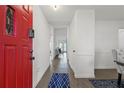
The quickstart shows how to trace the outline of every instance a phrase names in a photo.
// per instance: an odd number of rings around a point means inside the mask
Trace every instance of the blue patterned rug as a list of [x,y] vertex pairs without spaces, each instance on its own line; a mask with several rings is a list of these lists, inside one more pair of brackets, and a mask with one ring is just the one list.
[[50,81],[48,85],[48,88],[70,88],[70,84],[69,77],[68,73],[53,73],[53,74]]
[[[95,88],[118,88],[117,84],[117,80],[89,80],[93,85]],[[121,81],[121,86],[119,87],[124,88],[124,80]]]

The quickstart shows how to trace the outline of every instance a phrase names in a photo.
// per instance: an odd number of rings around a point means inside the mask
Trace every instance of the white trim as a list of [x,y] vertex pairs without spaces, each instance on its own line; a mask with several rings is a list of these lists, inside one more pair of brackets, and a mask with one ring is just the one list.
[[80,74],[82,73],[76,73],[74,74],[75,78],[95,78],[95,75],[92,73],[93,74],[89,73],[91,74],[84,73]]
[[116,69],[116,67],[110,66],[96,66],[95,69]]

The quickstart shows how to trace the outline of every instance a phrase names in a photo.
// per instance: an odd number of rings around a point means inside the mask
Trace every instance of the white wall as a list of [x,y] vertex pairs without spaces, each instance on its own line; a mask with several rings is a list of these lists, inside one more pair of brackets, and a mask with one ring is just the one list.
[[[119,29],[123,29],[124,27],[124,22],[122,19],[121,21],[117,20],[96,20],[95,25],[95,68],[98,69],[111,69],[115,68],[115,66],[113,62],[112,55],[112,54],[111,50],[115,48],[118,48],[118,31]],[[75,24],[76,22],[76,17],[75,15],[71,23],[70,28],[68,27],[67,37],[68,47],[68,57],[70,61],[68,62],[74,62],[73,59],[74,61],[73,57],[74,59],[73,54],[72,50],[76,48],[75,47],[76,43],[74,42],[78,42],[80,41],[76,40],[77,37],[76,36],[77,32],[74,32],[77,28]],[[76,64],[74,63],[70,63],[71,67],[74,68],[75,66],[71,64]],[[82,44],[78,45],[81,46],[81,45]],[[82,35],[81,33],[80,35]]]
[[49,26],[46,19],[43,14],[41,8],[38,6],[33,6],[33,27],[35,31],[35,38],[33,40],[33,47],[35,59],[33,63],[33,87],[35,87],[43,75],[45,71],[46,71],[49,66],[50,56],[50,47],[49,43],[50,39],[50,33]]
[[96,27],[95,34],[95,68],[100,69],[108,69],[115,68],[112,58],[112,54],[111,50],[117,48],[118,48],[118,30],[122,28],[124,28],[124,21],[112,20],[96,20],[96,22],[95,29]]
[[118,32],[118,48],[123,49],[124,49],[124,29],[119,29]]
[[[95,41],[94,43],[95,36],[94,38],[95,32],[95,17],[94,10],[77,10],[73,19],[70,25],[70,29],[67,36],[68,38],[68,51],[69,63],[74,72],[76,78],[90,78],[94,77],[94,50],[95,46],[94,48]],[[72,51],[75,50],[75,52]]]

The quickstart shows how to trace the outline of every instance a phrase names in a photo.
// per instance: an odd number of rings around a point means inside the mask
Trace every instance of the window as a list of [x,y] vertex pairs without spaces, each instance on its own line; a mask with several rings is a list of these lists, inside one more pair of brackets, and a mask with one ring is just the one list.
[[6,15],[6,31],[7,35],[13,35],[14,33],[14,13],[13,9],[8,6],[7,8]]

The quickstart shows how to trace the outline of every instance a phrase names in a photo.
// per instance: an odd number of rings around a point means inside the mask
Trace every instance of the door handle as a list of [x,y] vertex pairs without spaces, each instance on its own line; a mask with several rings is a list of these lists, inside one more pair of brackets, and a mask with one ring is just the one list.
[[35,57],[31,57],[30,60],[35,60]]
[[73,50],[73,53],[77,51],[75,50]]

